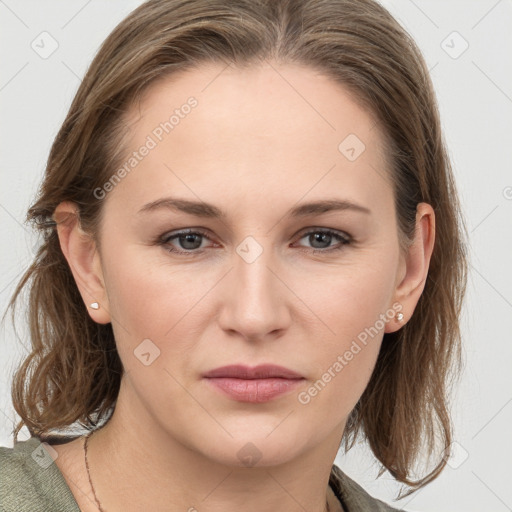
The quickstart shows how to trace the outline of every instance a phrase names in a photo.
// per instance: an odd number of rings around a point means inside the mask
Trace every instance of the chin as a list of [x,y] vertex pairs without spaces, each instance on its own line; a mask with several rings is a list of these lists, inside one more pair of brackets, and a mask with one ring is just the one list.
[[231,431],[233,438],[223,436],[225,442],[219,441],[208,449],[209,457],[227,466],[246,467],[270,467],[285,464],[300,454],[306,447],[302,445],[302,440],[290,435],[283,429],[279,434],[275,429],[272,433],[272,428],[260,430],[254,428],[237,433]]

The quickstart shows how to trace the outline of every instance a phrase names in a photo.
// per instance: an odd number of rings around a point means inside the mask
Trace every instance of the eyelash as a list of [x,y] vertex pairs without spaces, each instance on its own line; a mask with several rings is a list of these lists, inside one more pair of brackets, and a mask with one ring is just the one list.
[[[207,233],[199,229],[191,229],[178,232],[169,236],[164,235],[158,239],[157,243],[165,248],[168,252],[180,255],[184,255],[192,257],[201,255],[204,251],[204,249],[189,250],[179,250],[174,248],[170,248],[169,242],[182,236],[189,235],[199,235],[209,239],[209,237]],[[352,237],[347,234],[343,235],[336,231],[325,228],[321,229],[314,229],[302,234],[298,240],[313,234],[320,233],[330,235],[337,239],[340,243],[340,244],[330,248],[320,249],[301,247],[308,252],[313,252],[313,254],[324,253],[329,253],[341,250],[344,246],[352,243]]]

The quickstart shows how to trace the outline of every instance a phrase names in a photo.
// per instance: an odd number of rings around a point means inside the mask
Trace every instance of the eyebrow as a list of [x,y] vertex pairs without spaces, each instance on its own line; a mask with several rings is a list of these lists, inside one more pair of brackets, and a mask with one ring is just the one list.
[[[162,209],[168,209],[182,212],[199,217],[226,219],[227,214],[214,205],[208,203],[176,198],[167,197],[145,204],[138,212],[138,214],[152,212]],[[326,213],[332,211],[341,211],[350,210],[368,214],[372,214],[370,209],[347,200],[329,199],[300,204],[287,212],[286,216],[291,217],[300,217],[309,215]]]

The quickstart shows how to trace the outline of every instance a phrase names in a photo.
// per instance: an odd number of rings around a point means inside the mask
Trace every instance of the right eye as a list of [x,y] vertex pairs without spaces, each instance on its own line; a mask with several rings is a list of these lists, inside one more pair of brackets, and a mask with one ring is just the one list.
[[[187,255],[192,256],[203,253],[202,242],[205,238],[209,239],[207,233],[202,231],[195,231],[191,228],[186,230],[182,230],[173,234],[167,234],[160,238],[160,244],[167,250],[172,253]],[[178,243],[180,247],[175,247]]]

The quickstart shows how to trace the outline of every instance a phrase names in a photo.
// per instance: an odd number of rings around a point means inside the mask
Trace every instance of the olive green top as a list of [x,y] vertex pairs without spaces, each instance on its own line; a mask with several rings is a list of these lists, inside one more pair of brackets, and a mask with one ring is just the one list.
[[[27,440],[14,443],[14,448],[0,447],[0,512],[80,512],[80,509],[60,470],[37,436]],[[337,466],[333,465],[329,483],[335,494],[343,506],[346,512],[390,512],[399,510],[387,505],[381,501],[373,498],[360,486],[341,471]],[[60,439],[62,443],[76,438],[59,436],[55,438],[45,438],[51,445],[59,442],[54,439]]]

